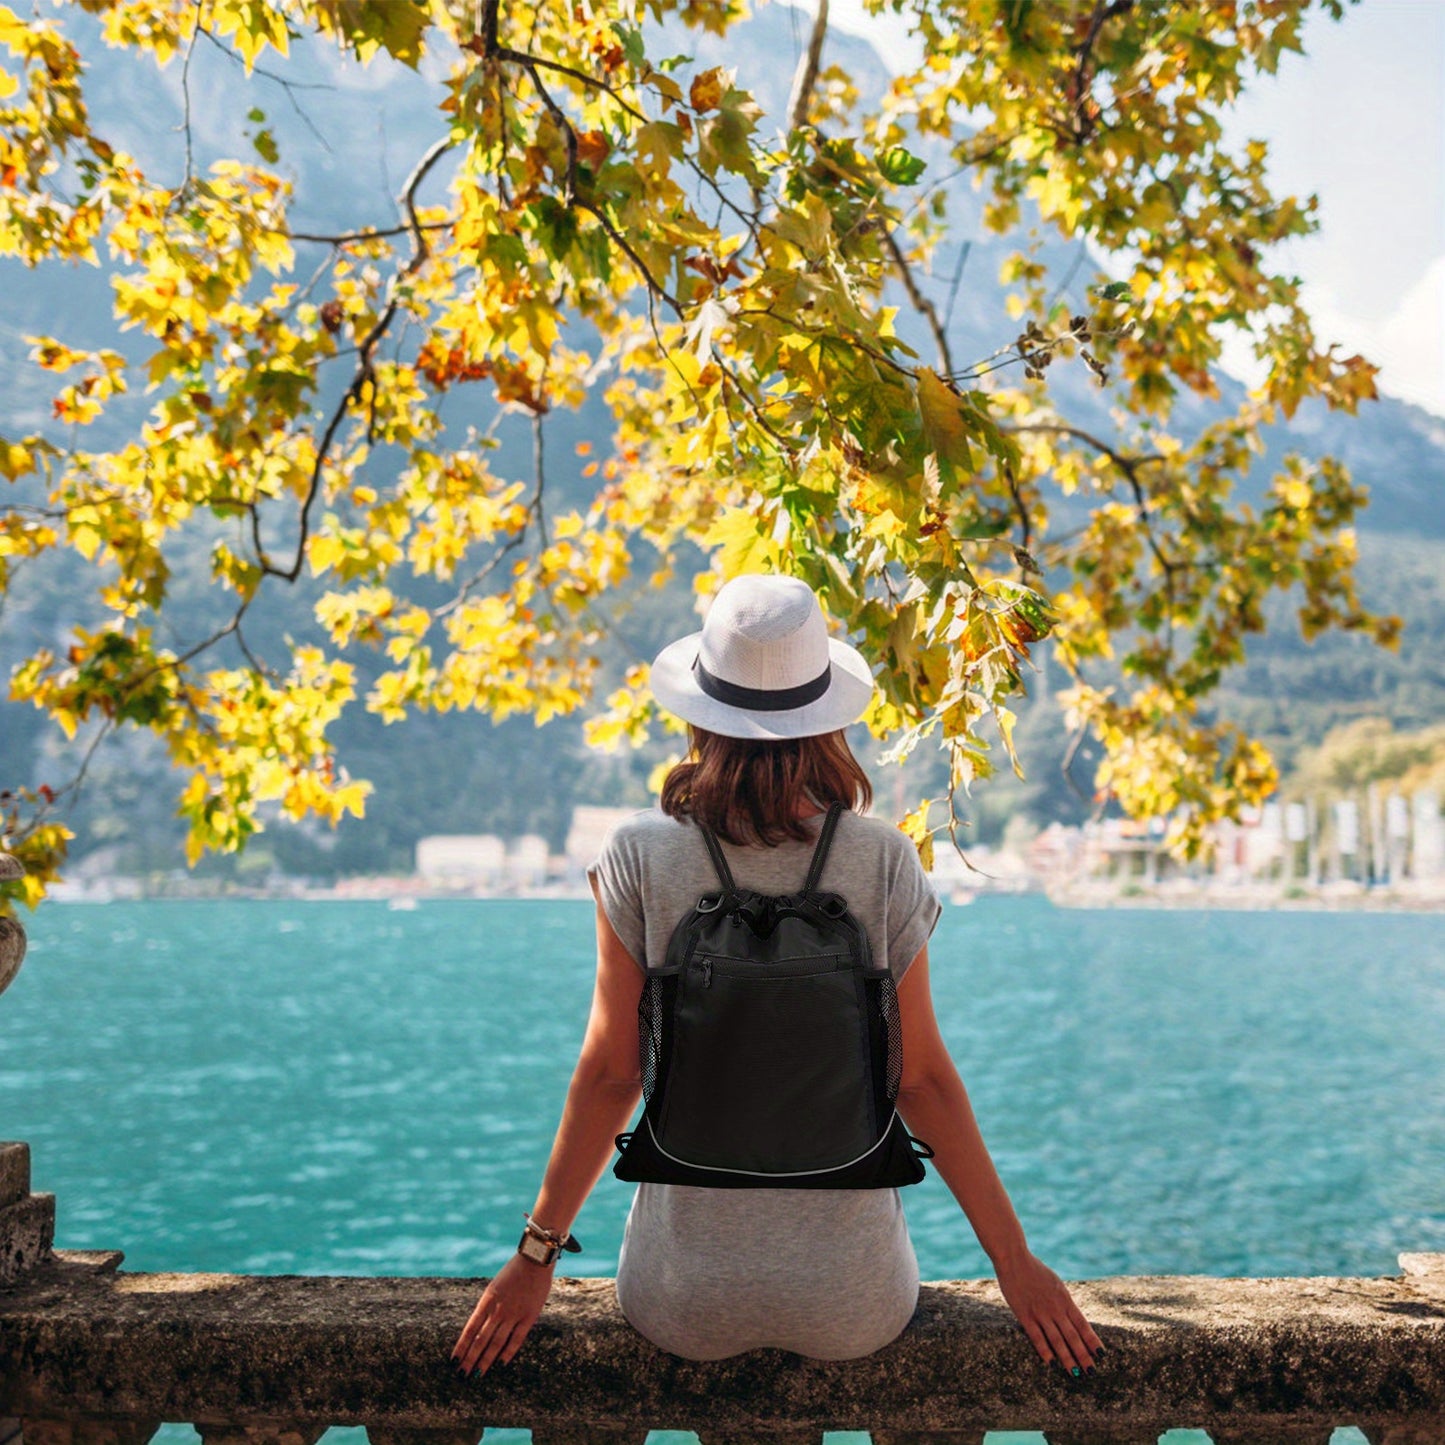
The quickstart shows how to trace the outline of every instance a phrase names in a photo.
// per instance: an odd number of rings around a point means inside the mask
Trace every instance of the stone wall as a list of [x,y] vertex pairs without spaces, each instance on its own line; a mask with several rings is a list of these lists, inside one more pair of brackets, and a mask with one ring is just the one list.
[[914,1320],[893,1344],[861,1360],[822,1363],[768,1348],[719,1362],[691,1362],[662,1352],[636,1333],[619,1314],[612,1280],[561,1278],[516,1360],[465,1382],[455,1374],[449,1352],[485,1281],[479,1278],[378,1278],[124,1272],[119,1252],[52,1251],[53,1198],[28,1194],[28,1150],[0,1144],[0,1256],[20,1262],[0,1286],[0,1445],[19,1423],[25,1445],[141,1445],[162,1421],[193,1421],[208,1445],[310,1445],[328,1425],[367,1425],[374,1445],[475,1445],[485,1427],[530,1427],[537,1445],[641,1443],[649,1429],[695,1430],[703,1445],[817,1445],[824,1430],[869,1430],[875,1445],[977,1441],[987,1429],[1043,1430],[1054,1445],[1152,1441],[1170,1427],[1204,1428],[1222,1445],[1300,1440],[1326,1445],[1333,1427],[1357,1425],[1374,1445],[1445,1445],[1445,1255],[1403,1255],[1400,1277],[1244,1279],[1137,1277],[1090,1280],[1070,1286],[1107,1346],[1093,1375],[1076,1379],[1040,1363],[991,1280],[925,1283]]

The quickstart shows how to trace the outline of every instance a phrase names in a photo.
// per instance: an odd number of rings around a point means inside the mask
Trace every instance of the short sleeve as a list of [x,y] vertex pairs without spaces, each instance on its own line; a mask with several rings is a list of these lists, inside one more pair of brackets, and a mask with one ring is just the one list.
[[942,912],[941,904],[912,842],[900,834],[902,847],[897,847],[891,865],[891,875],[887,901],[888,958],[895,982],[901,981],[908,968],[930,937]]
[[587,867],[586,874],[613,928],[631,956],[640,967],[646,969],[646,936],[643,916],[641,876],[638,855],[618,825],[613,827],[604,838],[597,859]]

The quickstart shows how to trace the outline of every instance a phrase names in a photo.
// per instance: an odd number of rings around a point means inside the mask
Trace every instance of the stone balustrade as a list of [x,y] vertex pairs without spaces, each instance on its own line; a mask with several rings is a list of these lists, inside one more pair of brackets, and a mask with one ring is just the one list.
[[611,1279],[561,1277],[516,1360],[466,1381],[456,1376],[449,1354],[485,1280],[124,1272],[119,1252],[53,1250],[54,1196],[30,1194],[28,1148],[0,1143],[0,1445],[143,1445],[162,1422],[192,1422],[206,1445],[310,1445],[331,1425],[365,1425],[371,1445],[477,1445],[485,1428],[528,1427],[537,1445],[642,1445],[650,1428],[695,1431],[702,1445],[818,1445],[825,1430],[868,1430],[875,1445],[976,1445],[986,1430],[1042,1430],[1052,1445],[1141,1445],[1173,1427],[1204,1428],[1219,1445],[1326,1444],[1335,1426],[1357,1426],[1372,1445],[1445,1445],[1445,1255],[1403,1255],[1400,1277],[1241,1279],[1177,1277],[1097,1279],[1070,1286],[1107,1345],[1094,1374],[1077,1379],[1041,1365],[991,1280],[925,1283],[916,1315],[899,1340],[864,1360],[820,1363],[768,1348],[718,1362],[685,1361],[655,1348],[622,1319]]

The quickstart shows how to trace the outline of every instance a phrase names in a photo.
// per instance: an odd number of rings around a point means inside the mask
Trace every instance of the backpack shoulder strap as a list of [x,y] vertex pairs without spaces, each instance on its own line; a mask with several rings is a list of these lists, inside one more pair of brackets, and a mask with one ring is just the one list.
[[738,891],[718,840],[711,829],[698,819],[698,825],[725,893],[731,897],[737,897]]
[[804,894],[812,894],[820,878],[837,824],[844,805],[836,801],[831,804],[826,817],[822,825],[803,890]]

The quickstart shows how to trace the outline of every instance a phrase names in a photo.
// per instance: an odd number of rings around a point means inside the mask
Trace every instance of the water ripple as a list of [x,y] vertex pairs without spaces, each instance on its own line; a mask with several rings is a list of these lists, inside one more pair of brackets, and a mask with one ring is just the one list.
[[[55,1192],[61,1247],[126,1249],[127,1268],[484,1275],[508,1258],[546,1166],[590,1004],[595,959],[591,902],[439,901],[405,914],[372,902],[216,901],[40,909],[29,928],[36,958],[5,995],[0,1051],[1,1134],[31,1142],[34,1189]],[[1060,911],[1023,897],[946,910],[930,945],[936,1014],[1034,1248],[1069,1278],[1122,1272],[1392,1274],[1398,1250],[1445,1250],[1445,920],[1424,916]],[[903,1197],[925,1279],[992,1272],[955,1200],[933,1170]],[[611,1274],[632,1189],[606,1170],[575,1225],[587,1248],[569,1272]]]

